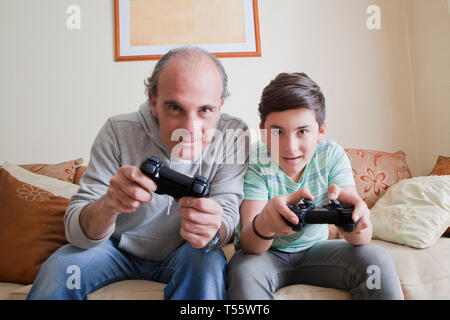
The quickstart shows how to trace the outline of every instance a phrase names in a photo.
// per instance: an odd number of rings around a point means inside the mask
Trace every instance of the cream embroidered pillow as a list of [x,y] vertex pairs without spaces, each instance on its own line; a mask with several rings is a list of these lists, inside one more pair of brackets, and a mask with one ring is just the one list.
[[450,175],[445,176],[424,176],[403,180],[390,187],[371,209],[371,219],[373,226],[373,237],[384,240],[417,248],[426,248],[434,245],[445,231],[450,225]]

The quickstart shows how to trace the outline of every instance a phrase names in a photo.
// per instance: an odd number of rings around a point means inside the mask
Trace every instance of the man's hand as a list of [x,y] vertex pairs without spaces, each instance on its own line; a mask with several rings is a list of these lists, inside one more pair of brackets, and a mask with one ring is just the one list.
[[354,186],[348,186],[340,187],[334,184],[329,186],[328,191],[328,196],[329,200],[337,200],[343,203],[355,206],[352,215],[353,222],[358,222],[355,227],[352,233],[345,232],[342,228],[338,227],[343,234],[345,239],[349,242],[356,245],[364,244],[370,241],[372,234],[372,226],[370,220],[370,211],[364,201],[359,196]]
[[179,214],[182,220],[181,225],[180,235],[195,248],[203,248],[214,238],[218,230],[222,226],[223,209],[219,203],[210,198],[183,197],[179,199],[180,210],[179,208]]
[[303,188],[293,193],[278,196],[271,199],[257,218],[255,222],[255,226],[259,233],[269,236],[274,234],[279,235],[290,235],[295,233],[289,225],[284,221],[283,217],[295,225],[299,222],[298,218],[288,207],[288,205],[297,203],[304,198],[313,200],[314,198],[308,188]]
[[123,166],[118,170],[117,174],[112,177],[106,194],[104,198],[106,206],[111,212],[115,214],[135,212],[142,204],[151,201],[152,197],[152,193],[156,190],[157,186],[152,180],[141,172],[139,168],[132,166]]
[[117,174],[112,177],[106,194],[98,200],[84,207],[80,216],[80,224],[81,228],[88,238],[94,240],[102,239],[111,231],[114,226],[118,214],[123,213],[129,213],[133,212],[145,202],[149,202],[152,198],[152,194],[157,188],[156,184],[149,178],[142,173],[139,168],[130,166],[123,166],[118,170]]

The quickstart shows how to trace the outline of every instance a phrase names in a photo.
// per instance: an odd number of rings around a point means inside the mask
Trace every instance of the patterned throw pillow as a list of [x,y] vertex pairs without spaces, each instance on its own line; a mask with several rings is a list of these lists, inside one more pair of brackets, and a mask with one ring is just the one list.
[[55,251],[67,242],[64,227],[64,215],[71,196],[78,190],[79,186],[42,175],[32,173],[18,166],[6,162],[0,170],[0,282],[9,282],[27,284],[33,283],[42,263]]
[[375,150],[353,149],[345,149],[351,162],[356,188],[360,196],[366,203],[370,209],[375,203],[386,191],[389,187],[401,180],[411,178],[411,173],[406,161],[406,156],[404,152],[400,151],[393,153],[389,153]]
[[32,164],[24,164],[19,166],[31,172],[43,175],[54,178],[59,180],[68,182],[73,183],[75,178],[76,170],[83,162],[83,158],[79,158],[79,159],[63,162],[55,164],[38,164],[40,163]]
[[80,181],[87,168],[87,166],[79,166],[75,168],[75,174],[73,183],[79,185],[80,183]]
[[75,174],[75,167],[83,163],[83,158],[78,159],[64,162],[56,164],[28,164],[20,165],[20,167],[32,172],[50,177],[55,178],[59,180],[68,182],[73,183]]

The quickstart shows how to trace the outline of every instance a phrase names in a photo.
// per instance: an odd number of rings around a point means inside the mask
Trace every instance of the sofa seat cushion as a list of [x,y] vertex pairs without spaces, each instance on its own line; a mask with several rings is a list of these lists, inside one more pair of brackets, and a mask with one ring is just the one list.
[[164,289],[167,284],[152,281],[142,280],[124,280],[109,285],[99,289],[87,295],[89,300],[164,300]]
[[[405,299],[410,300],[433,299],[450,299],[450,239],[446,238],[441,238],[435,245],[426,249],[419,249],[380,240],[372,240],[372,243],[376,244],[383,248],[393,257]],[[331,288],[326,288],[307,285],[291,285],[278,290],[275,295],[275,299],[284,299],[288,300],[292,299],[305,300],[317,299],[324,300],[333,300],[350,299],[349,293],[345,291]]]
[[275,293],[275,300],[348,300],[351,298],[349,293],[346,291],[332,288],[328,288],[309,285],[293,285],[282,288]]
[[23,287],[23,285],[15,283],[4,282],[0,282],[0,300],[9,300],[10,298],[11,293]]
[[433,246],[425,249],[418,249],[380,240],[372,240],[372,242],[384,248],[393,258],[395,262],[397,271],[403,291],[405,299],[411,300],[430,299],[450,299],[449,293],[450,291],[450,238],[440,238],[438,242]]
[[[411,300],[430,299],[449,299],[450,285],[450,238],[442,238],[433,246],[426,249],[417,249],[380,240],[372,240],[372,242],[384,248],[394,259],[405,299]],[[135,299],[154,299],[159,300],[164,298],[163,291],[167,284],[143,280],[125,280],[108,285],[88,295],[88,299],[94,300]],[[293,285],[282,288],[275,293],[275,299],[282,300],[317,300],[335,300],[350,299],[349,293],[342,290],[305,285]],[[25,299],[32,285],[25,286],[3,282],[0,286],[0,299]],[[227,259],[233,252],[232,246],[226,246],[226,253]]]

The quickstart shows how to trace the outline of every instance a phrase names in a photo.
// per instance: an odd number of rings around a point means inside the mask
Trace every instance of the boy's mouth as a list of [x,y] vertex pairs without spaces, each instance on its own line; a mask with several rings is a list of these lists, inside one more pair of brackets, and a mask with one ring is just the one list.
[[294,163],[301,158],[302,158],[302,156],[299,156],[295,157],[282,157],[283,160],[288,163]]

